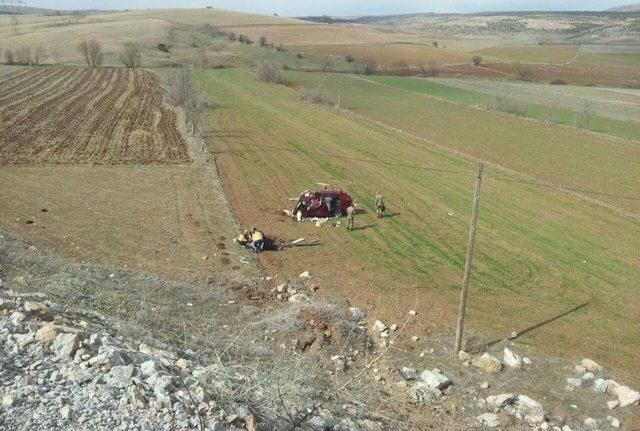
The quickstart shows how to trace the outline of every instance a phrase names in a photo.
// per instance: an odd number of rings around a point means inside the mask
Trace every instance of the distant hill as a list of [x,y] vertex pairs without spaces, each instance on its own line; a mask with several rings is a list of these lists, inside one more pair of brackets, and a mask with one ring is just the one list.
[[615,12],[640,12],[640,3],[636,3],[634,4],[629,4],[609,9],[606,11]]

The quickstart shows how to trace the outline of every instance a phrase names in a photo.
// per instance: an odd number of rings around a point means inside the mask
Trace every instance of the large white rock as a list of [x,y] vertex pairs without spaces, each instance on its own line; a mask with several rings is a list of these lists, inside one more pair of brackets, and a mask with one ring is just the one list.
[[79,340],[77,334],[69,333],[59,333],[53,343],[53,349],[58,359],[64,359],[72,357],[78,347]]
[[631,405],[640,403],[640,392],[635,391],[630,388],[626,386],[620,385],[613,381],[607,381],[611,382],[607,388],[607,391],[618,398],[620,408],[621,407],[625,407]]
[[376,320],[373,326],[375,330],[379,332],[383,332],[388,330],[388,328],[384,323],[379,320]]
[[603,370],[602,366],[601,366],[595,362],[589,359],[586,358],[581,361],[581,366],[587,371],[595,374],[602,371]]
[[133,365],[126,366],[116,366],[112,367],[108,375],[107,379],[110,385],[120,388],[126,388],[130,383],[135,371]]
[[502,370],[503,364],[496,358],[488,353],[484,353],[482,356],[471,359],[471,363],[476,367],[482,369],[485,373],[492,374],[500,372]]
[[487,397],[486,400],[487,404],[491,407],[500,409],[505,407],[513,402],[515,398],[513,394],[508,393],[501,394]]
[[487,428],[494,428],[498,426],[499,424],[497,415],[493,413],[485,413],[477,417],[478,422],[482,425]]
[[451,384],[451,380],[443,374],[437,369],[433,369],[432,371],[426,370],[421,374],[422,381],[426,383],[430,388],[434,389],[443,390]]
[[525,395],[519,395],[517,400],[515,404],[515,409],[517,413],[521,414],[524,420],[531,425],[536,425],[540,424],[545,421],[545,415],[544,410],[541,404],[536,401]]
[[512,368],[521,368],[523,364],[521,357],[514,352],[507,348],[505,348],[504,351],[504,363],[508,366]]

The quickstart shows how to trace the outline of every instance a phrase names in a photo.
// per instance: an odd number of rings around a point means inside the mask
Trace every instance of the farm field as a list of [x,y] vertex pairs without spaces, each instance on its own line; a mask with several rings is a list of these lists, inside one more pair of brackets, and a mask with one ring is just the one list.
[[[219,170],[233,208],[244,226],[258,225],[267,232],[290,238],[321,238],[321,247],[260,255],[260,261],[277,282],[296,279],[300,271],[309,270],[325,294],[364,306],[370,314],[399,320],[408,307],[416,307],[425,330],[433,325],[442,328],[453,323],[459,290],[459,278],[464,259],[475,164],[449,149],[478,153],[495,162],[508,156],[510,169],[568,182],[581,163],[589,169],[575,177],[596,188],[615,180],[615,193],[630,192],[637,188],[637,146],[616,144],[588,135],[549,128],[523,120],[472,110],[443,102],[350,77],[330,77],[324,82],[329,89],[335,79],[343,79],[344,105],[355,114],[300,102],[296,89],[260,83],[245,71],[194,71],[194,77],[220,107],[211,115],[209,147],[216,155]],[[638,257],[637,220],[564,192],[517,182],[524,177],[500,171],[490,165],[484,182],[468,323],[470,327],[492,337],[508,335],[587,303],[584,308],[526,334],[523,342],[531,342],[548,351],[577,357],[587,351],[607,365],[624,369],[629,380],[636,382],[635,359],[640,352],[635,340],[639,313],[634,281]],[[280,210],[290,205],[289,198],[319,182],[347,189],[361,206],[356,220],[357,230],[349,235],[342,226],[317,228],[311,223],[295,223],[283,216]],[[374,216],[373,195],[379,188],[388,200],[389,216],[379,222]],[[538,148],[529,165],[518,156],[527,149],[516,146],[522,136],[529,136],[522,145]],[[310,85],[318,77],[311,74],[289,74],[296,87]],[[493,136],[478,125],[483,121],[508,134]],[[469,129],[485,146],[473,145],[464,133]],[[573,154],[572,144],[580,147],[591,162],[585,164],[580,154]],[[406,120],[408,106],[419,106],[418,100],[427,107],[412,110],[412,122]],[[627,204],[626,211],[637,213],[637,203]],[[545,147],[545,140],[552,140],[557,148]],[[630,346],[623,351],[615,348],[622,343]],[[611,165],[617,165],[621,173],[618,177]],[[444,147],[432,144],[420,137],[431,139]],[[415,137],[389,126],[420,135]],[[567,173],[561,177],[560,162]],[[495,154],[498,143],[502,155]],[[620,204],[613,198],[607,204]]]
[[352,56],[356,61],[372,57],[380,67],[388,67],[392,66],[399,61],[403,61],[410,66],[417,66],[426,65],[431,62],[435,62],[439,64],[456,63],[471,63],[471,55],[463,52],[445,49],[441,49],[425,44],[403,43],[385,43],[370,45],[363,44],[355,45],[335,45],[313,46],[301,46],[297,47],[300,51],[332,56],[337,56],[343,58],[348,55]]
[[[516,172],[569,188],[594,190],[602,194],[589,196],[604,204],[637,218],[640,213],[639,201],[616,196],[632,197],[637,195],[640,173],[637,161],[640,156],[640,147],[636,142],[610,139],[579,130],[560,128],[504,114],[488,112],[438,99],[414,92],[379,84],[368,77],[349,77],[338,75],[325,76],[303,73],[291,73],[291,78],[300,85],[312,88],[322,82],[327,91],[334,91],[338,82],[342,83],[341,97],[343,106],[372,120],[433,143],[437,143],[454,152],[491,162]],[[421,85],[420,81],[415,81],[415,85]]]
[[38,246],[49,247],[64,256],[70,256],[84,262],[96,262],[148,273],[161,274],[176,280],[202,280],[213,274],[231,278],[243,274],[255,273],[255,266],[241,263],[246,253],[235,248],[232,241],[236,228],[231,214],[226,210],[209,168],[198,166],[66,166],[0,166],[0,226],[32,241]]
[[504,46],[492,47],[475,51],[472,54],[486,57],[488,61],[535,63],[565,64],[570,63],[575,59],[579,52],[578,46],[566,45],[568,46]]
[[640,122],[640,90],[630,89],[619,89],[565,85],[550,85],[542,83],[529,83],[509,81],[449,78],[430,78],[429,81],[447,86],[494,96],[501,96],[520,101],[560,107],[580,112],[585,102],[592,102],[594,113],[603,117],[632,122]]
[[[522,110],[522,116],[550,123],[580,128],[620,138],[640,141],[640,125],[634,113],[640,106],[633,102],[633,89],[624,94],[620,97],[631,101],[619,103],[612,101],[606,102],[616,92],[587,86],[584,92],[579,87],[561,88],[557,94],[553,91],[561,86],[493,80],[442,78],[416,78],[385,76],[370,76],[363,79],[383,85],[454,102],[490,110],[495,106],[498,98]],[[588,126],[585,122],[583,110],[586,103],[592,103]],[[583,94],[582,98],[578,96],[571,96],[572,93]],[[604,101],[598,100],[599,95]]]
[[22,70],[0,81],[0,164],[68,164],[87,163],[110,164],[181,164],[189,161],[187,146],[177,129],[174,112],[163,104],[163,95],[156,76],[142,70],[66,68],[48,68],[42,67]]

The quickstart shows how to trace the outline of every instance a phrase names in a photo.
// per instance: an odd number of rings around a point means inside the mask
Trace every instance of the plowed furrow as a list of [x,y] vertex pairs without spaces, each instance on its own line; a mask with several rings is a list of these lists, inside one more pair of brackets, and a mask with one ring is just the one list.
[[161,164],[184,163],[189,161],[186,144],[176,127],[174,112],[163,105],[163,94],[157,78],[148,72],[138,70],[61,68],[39,68],[18,73],[0,82],[0,89],[4,102],[0,107],[0,164],[69,163],[139,164]]

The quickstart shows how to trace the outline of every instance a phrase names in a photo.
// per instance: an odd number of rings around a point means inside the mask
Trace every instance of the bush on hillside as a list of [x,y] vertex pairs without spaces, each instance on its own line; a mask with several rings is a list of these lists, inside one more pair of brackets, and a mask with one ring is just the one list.
[[263,62],[260,68],[259,75],[260,80],[264,82],[280,85],[286,85],[287,82],[276,67],[266,62]]
[[310,103],[317,104],[331,105],[335,105],[334,101],[328,93],[322,87],[318,87],[316,90],[304,89],[302,90],[299,96],[300,100],[306,101]]

